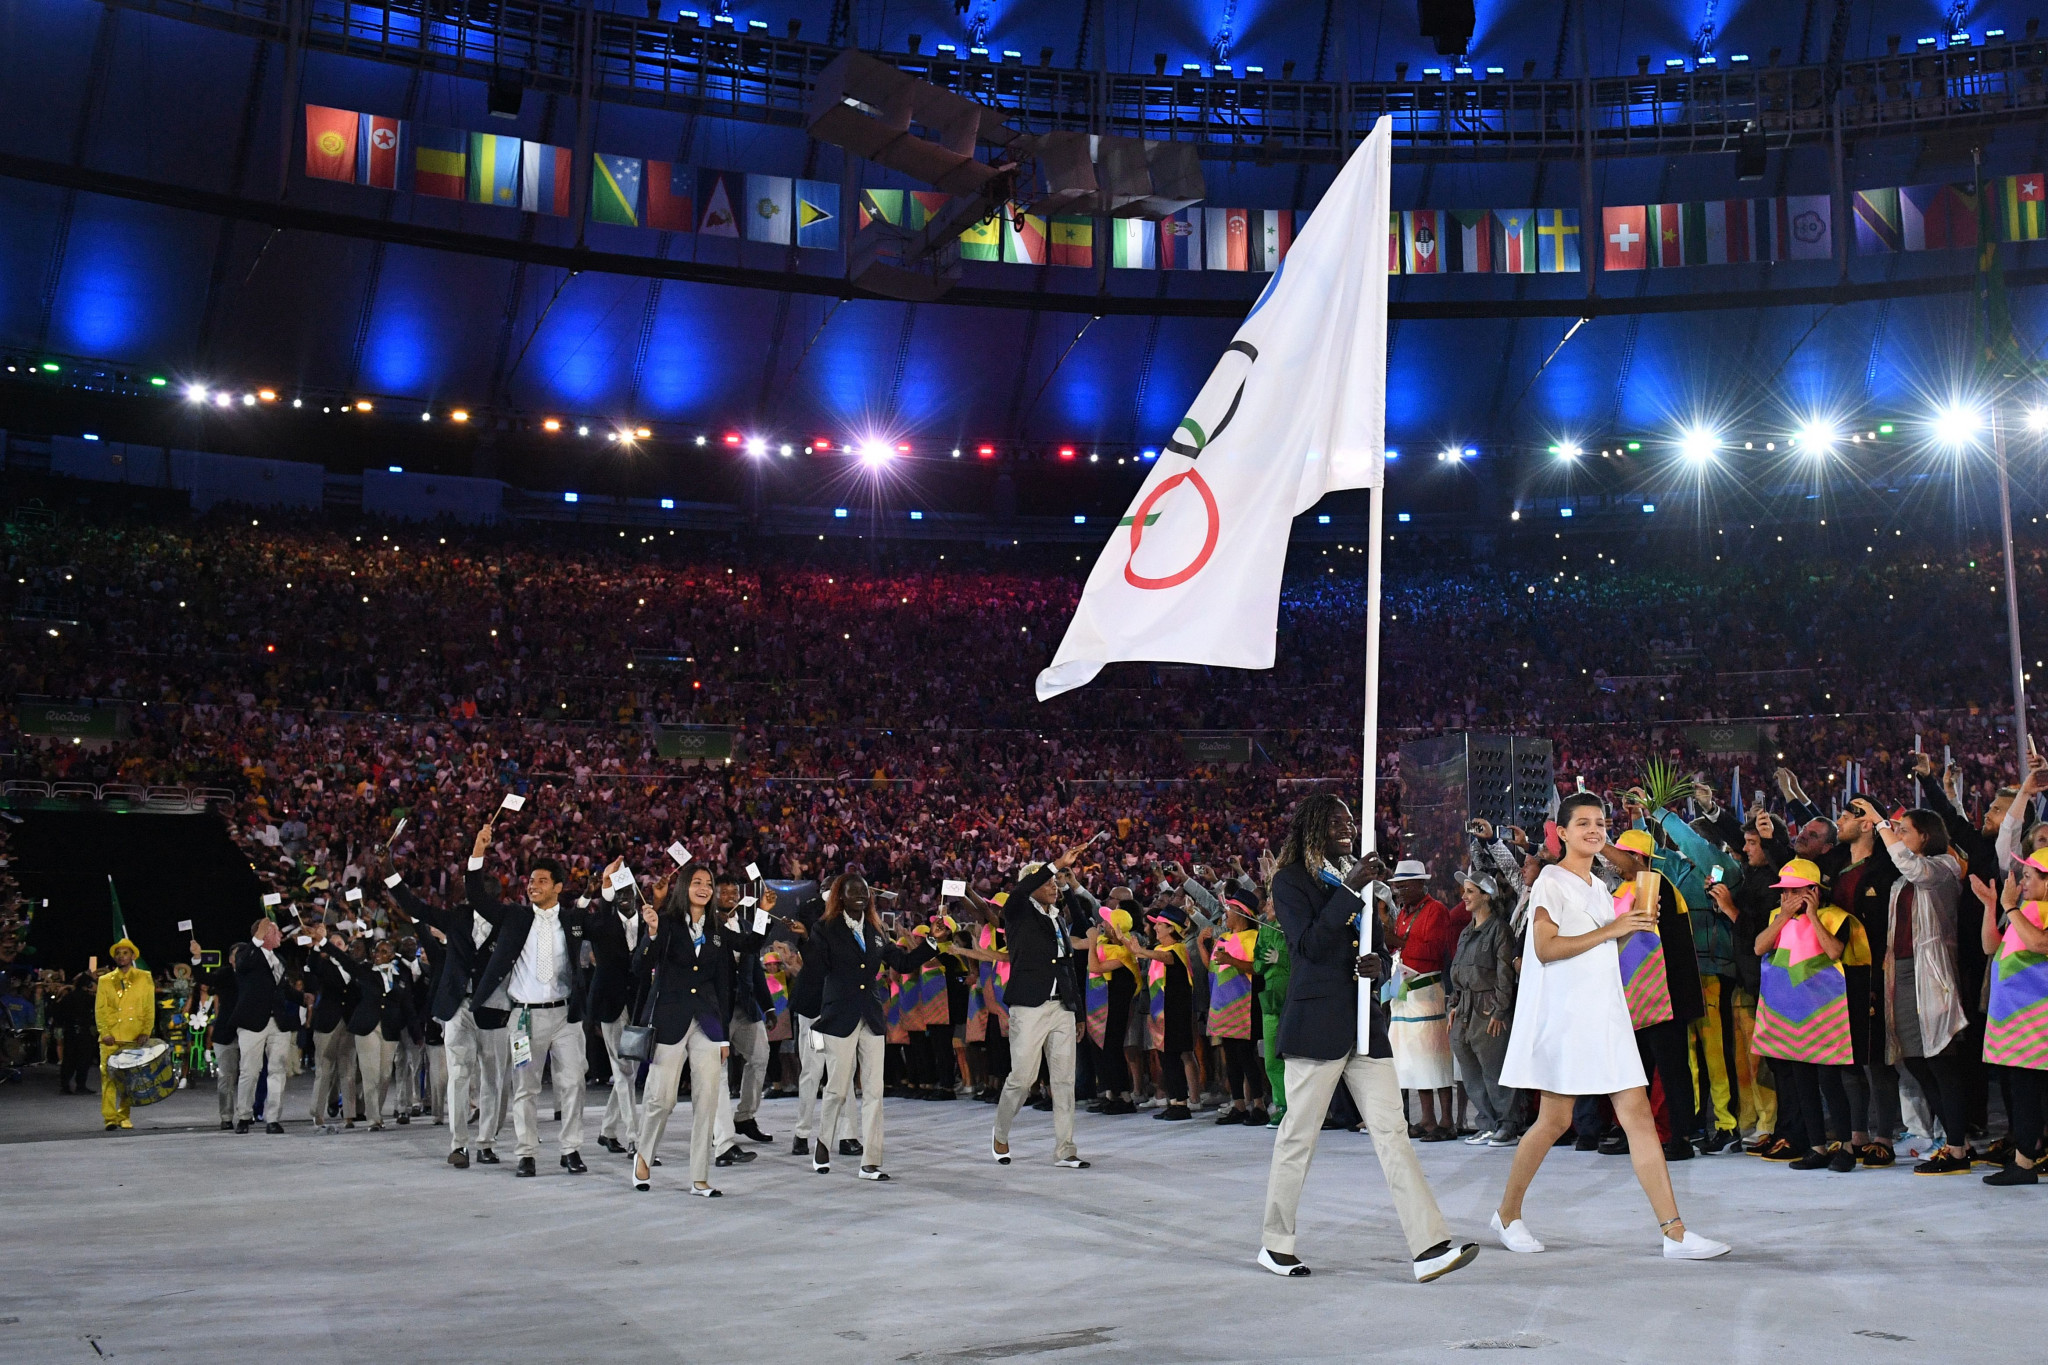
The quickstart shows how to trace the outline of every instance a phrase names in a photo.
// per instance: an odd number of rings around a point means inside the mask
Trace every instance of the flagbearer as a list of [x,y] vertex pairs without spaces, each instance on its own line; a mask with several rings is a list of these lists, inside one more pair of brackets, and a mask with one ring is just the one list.
[[106,1065],[111,1056],[148,1038],[154,1027],[155,992],[151,974],[135,967],[139,949],[125,937],[112,944],[109,954],[116,966],[98,979],[96,998],[96,1021],[99,1035],[102,1113],[106,1131],[133,1128],[128,1097]]

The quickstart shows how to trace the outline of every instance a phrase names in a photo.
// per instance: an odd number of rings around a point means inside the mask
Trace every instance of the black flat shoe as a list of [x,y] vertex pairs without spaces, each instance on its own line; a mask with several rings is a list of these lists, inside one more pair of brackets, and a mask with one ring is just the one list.
[[1242,1111],[1234,1109],[1224,1109],[1214,1121],[1216,1126],[1244,1125],[1247,1121],[1247,1115]]
[[537,1176],[535,1157],[519,1157],[514,1171],[515,1177],[531,1178]]
[[479,1164],[500,1164],[500,1159],[490,1147],[483,1147],[477,1153],[475,1159]]
[[466,1169],[470,1164],[470,1158],[464,1149],[457,1148],[450,1151],[447,1158],[447,1164],[458,1169]]
[[269,1134],[282,1134],[285,1130],[281,1122],[272,1121],[266,1124],[265,1131]]
[[251,1120],[243,1119],[235,1122],[233,1131],[237,1134],[245,1134],[249,1132],[251,1125]]
[[809,1154],[810,1146],[809,1142],[801,1137],[793,1138],[793,1143],[789,1154],[802,1156]]
[[625,1154],[628,1150],[623,1144],[612,1138],[600,1135],[599,1142],[600,1147],[615,1154]]
[[578,1152],[572,1151],[560,1157],[560,1165],[572,1174],[578,1174],[587,1173],[588,1168]]
[[773,1141],[772,1136],[762,1132],[755,1120],[751,1119],[745,1122],[736,1124],[736,1132],[752,1141],[765,1144]]
[[857,1139],[840,1139],[837,1145],[837,1154],[843,1156],[856,1156],[864,1154],[862,1143]]

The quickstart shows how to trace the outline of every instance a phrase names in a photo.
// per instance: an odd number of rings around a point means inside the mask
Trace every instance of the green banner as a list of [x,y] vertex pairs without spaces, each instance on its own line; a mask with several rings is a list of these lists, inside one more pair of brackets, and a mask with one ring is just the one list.
[[656,735],[657,754],[662,758],[681,759],[726,760],[733,754],[733,731],[720,729],[692,729],[664,727]]
[[1211,764],[1243,764],[1252,761],[1253,741],[1249,736],[1228,736],[1183,734],[1183,755],[1190,763]]
[[1762,742],[1762,730],[1757,724],[1737,724],[1733,725],[1697,725],[1686,727],[1685,733],[1689,743],[1706,754],[1734,754],[1753,755],[1760,750]]
[[126,708],[122,706],[82,706],[23,702],[16,708],[21,731],[29,735],[55,737],[65,739],[112,740],[128,733]]

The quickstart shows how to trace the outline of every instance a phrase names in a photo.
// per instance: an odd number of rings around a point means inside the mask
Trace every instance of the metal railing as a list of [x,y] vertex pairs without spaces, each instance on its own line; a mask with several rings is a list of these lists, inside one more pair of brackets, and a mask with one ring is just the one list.
[[0,783],[0,805],[22,807],[42,804],[75,805],[104,805],[166,813],[188,813],[202,811],[213,805],[231,805],[238,799],[233,791],[220,787],[149,785],[119,782],[98,784],[88,782],[12,779]]
[[[1095,132],[1199,142],[1206,157],[1295,161],[1337,158],[1384,114],[1393,119],[1395,143],[1412,155],[1491,159],[1554,154],[1591,136],[1597,152],[1727,150],[1750,119],[1778,146],[1829,137],[1835,84],[1826,65],[1758,66],[1745,62],[1590,79],[1519,79],[1458,69],[1425,79],[1342,83],[1274,80],[1262,76],[1106,73],[950,54],[875,53],[882,60],[1002,111],[1022,130]],[[122,7],[333,53],[481,80],[506,71],[540,92],[575,95],[587,68],[591,95],[604,100],[790,126],[801,126],[812,82],[839,49],[759,31],[590,10],[551,0],[356,3],[351,0],[107,0]],[[1924,50],[1845,62],[1838,71],[1843,126],[1911,130],[2001,121],[2048,106],[2048,41],[2029,39]]]

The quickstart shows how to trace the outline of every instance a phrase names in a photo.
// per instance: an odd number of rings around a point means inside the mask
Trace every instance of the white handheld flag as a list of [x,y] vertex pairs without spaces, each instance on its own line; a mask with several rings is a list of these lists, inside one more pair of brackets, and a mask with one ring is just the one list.
[[1036,680],[1041,702],[1090,681],[1109,661],[1142,660],[1270,669],[1274,661],[1279,589],[1292,520],[1333,490],[1380,486],[1383,470],[1387,302],[1386,239],[1390,197],[1391,122],[1383,117],[1337,177],[1235,336],[1099,557],[1053,663]]

